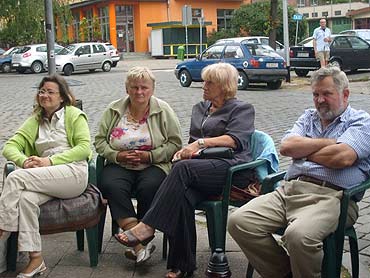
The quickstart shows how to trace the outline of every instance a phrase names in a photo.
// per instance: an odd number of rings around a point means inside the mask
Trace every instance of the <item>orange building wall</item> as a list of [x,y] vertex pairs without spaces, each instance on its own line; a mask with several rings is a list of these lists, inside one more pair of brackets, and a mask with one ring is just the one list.
[[170,17],[171,17],[169,21],[182,21],[182,7],[185,5],[190,5],[194,9],[199,8],[203,9],[205,21],[213,23],[207,27],[207,32],[217,31],[217,9],[237,9],[243,4],[250,4],[252,0],[234,1],[220,1],[216,0],[210,1],[196,1],[170,0]]
[[155,23],[167,21],[167,4],[162,2],[161,3],[149,2],[140,2],[140,4],[134,6],[134,16],[135,48],[135,52],[148,52],[148,39],[150,35],[152,28],[147,26],[148,23]]

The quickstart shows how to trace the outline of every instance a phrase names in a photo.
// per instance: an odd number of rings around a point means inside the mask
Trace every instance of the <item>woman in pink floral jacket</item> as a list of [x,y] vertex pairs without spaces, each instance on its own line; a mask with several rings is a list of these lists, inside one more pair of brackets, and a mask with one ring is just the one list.
[[[180,125],[176,115],[167,103],[153,96],[155,84],[155,79],[150,70],[144,67],[134,67],[129,71],[125,84],[128,96],[111,103],[103,114],[94,143],[97,153],[106,158],[107,163],[102,172],[100,188],[104,196],[108,201],[112,217],[124,231],[135,226],[147,211],[158,188],[170,170],[172,157],[182,146]],[[126,258],[134,259],[138,264],[148,260],[155,247],[151,243],[145,246],[139,245],[125,251]],[[131,201],[132,192],[135,192],[137,201],[137,213]]]

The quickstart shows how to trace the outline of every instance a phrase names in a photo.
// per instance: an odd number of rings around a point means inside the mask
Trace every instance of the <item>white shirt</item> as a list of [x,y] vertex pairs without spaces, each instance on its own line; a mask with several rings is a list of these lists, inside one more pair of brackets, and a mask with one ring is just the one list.
[[316,41],[316,51],[330,51],[329,47],[330,43],[331,42],[326,42],[325,43],[324,38],[330,38],[331,34],[331,30],[328,28],[323,29],[320,27],[319,27],[314,30],[313,37]]

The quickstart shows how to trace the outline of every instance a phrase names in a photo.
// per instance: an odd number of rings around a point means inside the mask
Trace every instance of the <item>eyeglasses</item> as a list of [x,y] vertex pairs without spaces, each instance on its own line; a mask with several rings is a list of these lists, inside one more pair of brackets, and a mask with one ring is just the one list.
[[52,96],[60,92],[56,92],[44,89],[39,89],[38,92],[38,96],[47,95]]

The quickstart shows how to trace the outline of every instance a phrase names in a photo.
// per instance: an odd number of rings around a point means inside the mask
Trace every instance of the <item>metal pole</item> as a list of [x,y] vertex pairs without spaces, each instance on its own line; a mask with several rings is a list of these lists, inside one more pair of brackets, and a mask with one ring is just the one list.
[[298,30],[299,26],[299,22],[297,19],[296,24],[296,30],[295,41],[295,45],[297,45]]
[[52,0],[44,0],[45,12],[45,26],[46,32],[47,48],[48,70],[49,75],[56,73],[55,57],[54,44],[55,40],[54,27],[53,15]]
[[283,24],[284,44],[284,51],[286,63],[288,71],[288,74],[286,80],[288,82],[290,82],[290,66],[289,47],[289,38],[288,19],[288,9],[287,0],[283,0]]
[[202,18],[198,18],[200,26],[200,31],[199,29],[200,33],[200,50],[199,54],[203,53],[202,52],[202,24],[203,18],[201,17]]
[[186,55],[187,59],[189,59],[188,54],[188,29],[186,24],[185,26],[186,40]]

